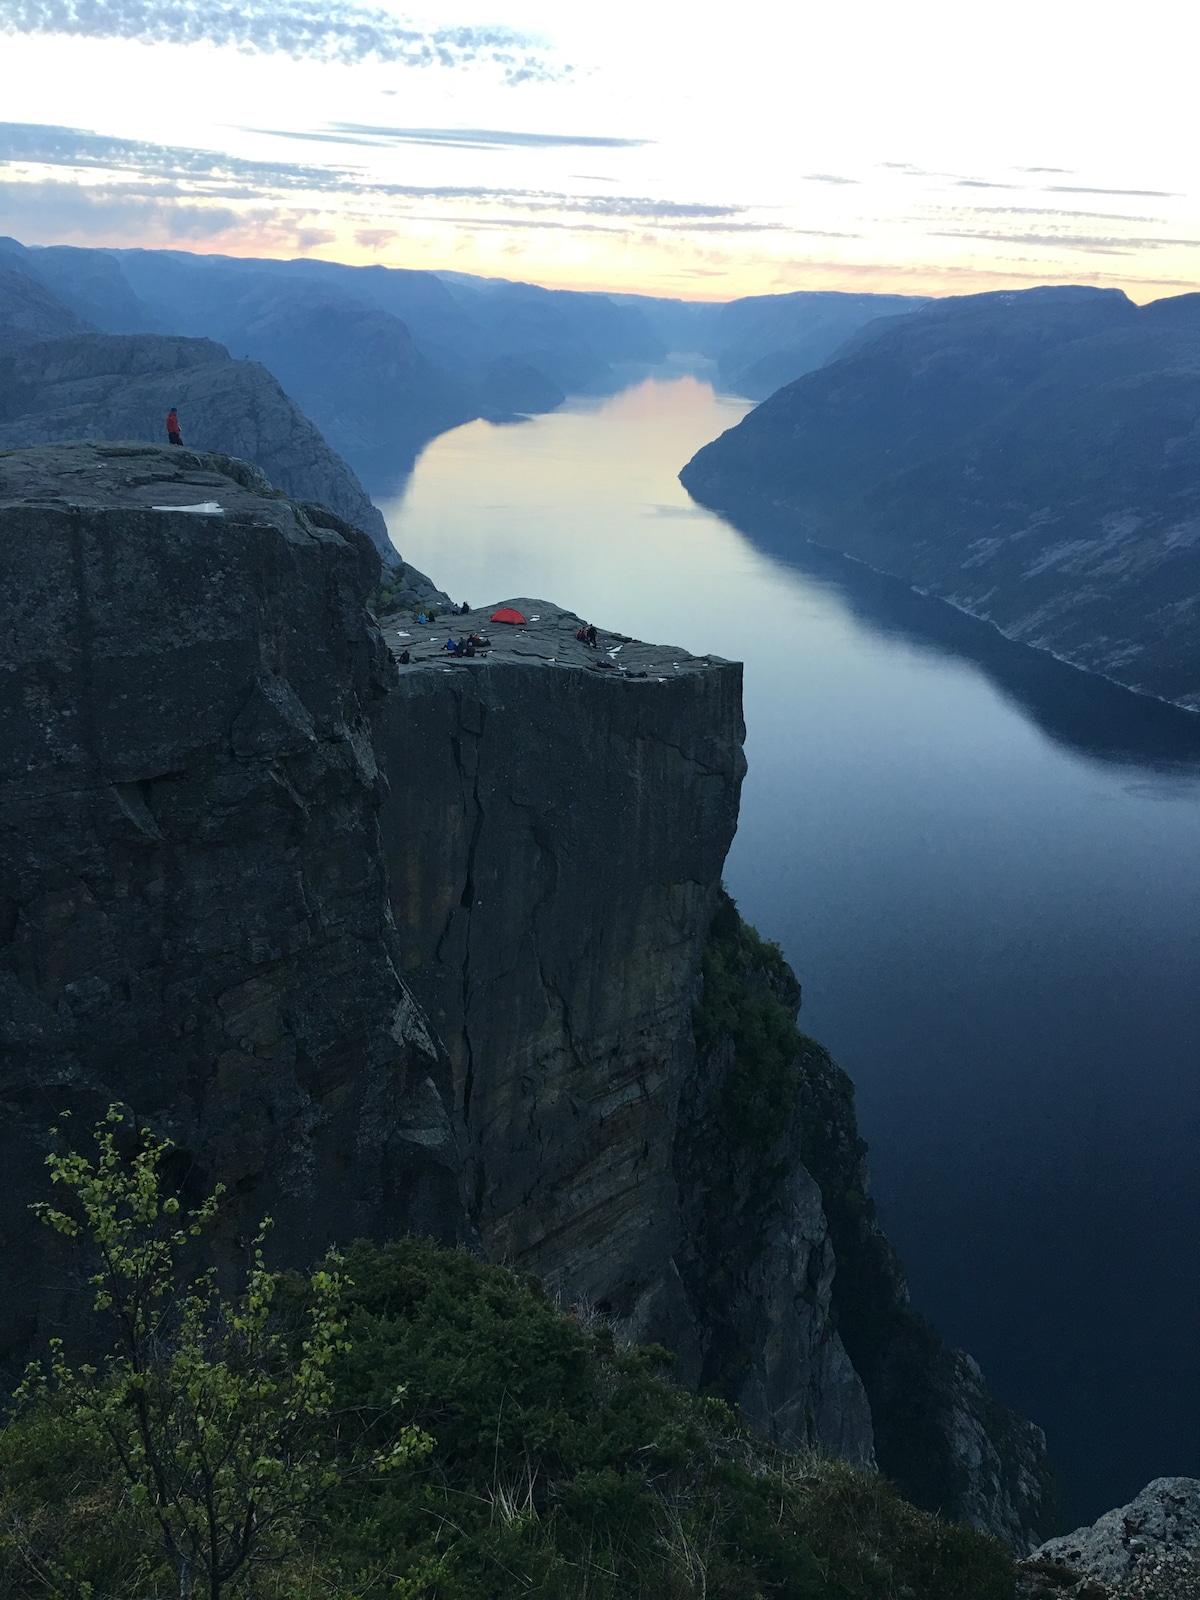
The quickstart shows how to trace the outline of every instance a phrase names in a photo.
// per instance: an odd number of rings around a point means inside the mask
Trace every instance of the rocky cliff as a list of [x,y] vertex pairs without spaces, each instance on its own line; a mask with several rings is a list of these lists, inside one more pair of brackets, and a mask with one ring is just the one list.
[[696,1076],[682,1097],[674,1160],[685,1208],[681,1270],[703,1336],[702,1384],[738,1404],[763,1432],[785,1444],[814,1443],[856,1461],[874,1460],[914,1504],[995,1532],[1023,1551],[1056,1526],[1057,1491],[1041,1430],[993,1399],[971,1357],[946,1345],[910,1305],[902,1267],[876,1219],[850,1080],[820,1045],[796,1028],[801,989],[778,949],[742,922],[731,899],[721,894],[706,942],[695,1028]]
[[689,1314],[674,1262],[681,1221],[670,1161],[679,1100],[690,1066],[694,983],[725,855],[734,833],[743,763],[740,665],[608,637],[595,653],[572,638],[580,620],[543,601],[517,600],[530,625],[517,630],[488,625],[486,615],[462,619],[462,629],[487,627],[497,646],[484,660],[446,662],[442,633],[410,625],[386,634],[397,650],[406,642],[414,658],[376,712],[378,758],[392,778],[383,816],[383,834],[403,968],[450,1054],[469,1153],[473,1213],[488,1251],[617,1316],[635,1336],[663,1340],[692,1360]]
[[398,560],[387,536],[385,523],[355,477],[265,369],[254,362],[234,362],[224,348],[209,341],[149,335],[113,336],[86,334],[20,343],[0,357],[0,448],[91,439],[120,440],[164,440],[163,420],[171,406],[178,408],[187,446],[253,461],[281,490],[299,499],[319,501],[366,532],[383,556]]
[[538,1274],[565,1299],[674,1350],[680,1379],[735,1401],[768,1437],[881,1463],[933,1506],[994,1528],[1022,1548],[1042,1531],[1044,1458],[1036,1431],[990,1402],[974,1369],[910,1317],[899,1270],[872,1218],[848,1082],[793,1022],[799,988],[778,953],[744,928],[719,886],[744,771],[739,666],[609,634],[595,651],[573,638],[579,619],[541,601],[517,601],[529,623],[504,630],[475,613],[455,626],[492,632],[495,647],[471,660],[446,655],[443,630],[392,621],[382,637],[364,605],[380,574],[370,542],[323,507],[289,502],[245,463],[168,447],[86,444],[0,454],[0,593],[8,655],[0,702],[0,993],[4,1262],[0,1362],[11,1376],[30,1346],[68,1318],[69,1292],[53,1239],[28,1218],[50,1126],[68,1108],[84,1121],[120,1099],[174,1140],[181,1180],[230,1186],[224,1248],[235,1251],[263,1210],[273,1213],[280,1258],[300,1264],[333,1239],[418,1232],[474,1242],[495,1260]]
[[948,299],[868,326],[833,360],[774,395],[690,461],[680,476],[690,493],[751,529],[767,525],[777,546],[785,533],[839,549],[995,624],[1004,634],[1142,692],[1200,709],[1200,665],[1195,626],[1200,589],[1200,296],[1182,296],[1138,308],[1117,291],[1063,288]]
[[742,771],[739,666],[602,633],[596,653],[573,639],[580,619],[540,600],[516,599],[527,626],[501,629],[475,613],[457,626],[490,631],[496,647],[482,660],[447,656],[445,627],[384,626],[393,651],[411,656],[376,713],[376,747],[391,782],[381,825],[404,971],[453,1061],[472,1217],[488,1252],[617,1319],[629,1336],[660,1341],[675,1353],[679,1378],[734,1402],[764,1434],[787,1448],[814,1447],[886,1470],[918,1504],[996,1531],[1020,1550],[1052,1530],[1056,1501],[1042,1433],[991,1398],[971,1358],[946,1347],[909,1306],[902,1270],[874,1218],[849,1079],[793,1024],[800,988],[778,952],[744,926],[718,881],[735,823]]
[[[401,978],[377,832],[382,789],[366,719],[385,688],[389,662],[362,608],[379,566],[368,540],[323,508],[291,504],[246,464],[162,447],[78,445],[0,454],[0,625],[5,667],[0,696],[0,1066],[4,1291],[0,1299],[0,1365],[12,1378],[35,1340],[58,1330],[70,1298],[57,1255],[31,1224],[26,1205],[41,1189],[48,1128],[67,1108],[86,1120],[121,1099],[175,1140],[179,1175],[226,1182],[235,1198],[229,1242],[265,1211],[274,1215],[281,1255],[301,1264],[332,1239],[418,1228],[452,1239],[462,1227],[448,1067]],[[160,508],[208,502],[222,507],[215,516]]]
[[1022,1594],[1029,1600],[1120,1600],[1197,1600],[1200,1595],[1200,1480],[1186,1476],[1155,1479],[1128,1504],[1106,1513],[1094,1524],[1046,1542],[1022,1566]]

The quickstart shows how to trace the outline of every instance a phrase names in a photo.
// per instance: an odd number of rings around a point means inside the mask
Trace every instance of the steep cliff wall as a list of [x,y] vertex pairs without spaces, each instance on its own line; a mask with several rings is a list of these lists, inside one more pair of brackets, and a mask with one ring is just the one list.
[[910,1305],[900,1262],[876,1220],[850,1080],[823,1048],[794,1025],[801,989],[778,949],[742,923],[731,900],[720,895],[704,954],[702,995],[696,1017],[697,1084],[677,1139],[676,1160],[688,1209],[683,1274],[707,1340],[702,1380],[741,1406],[763,1431],[787,1443],[813,1438],[853,1460],[866,1459],[873,1438],[875,1461],[913,1503],[996,1533],[1019,1552],[1027,1550],[1056,1526],[1057,1491],[1041,1430],[994,1399],[971,1357],[946,1345]]
[[[727,1396],[769,1437],[879,1463],[930,1502],[1027,1543],[1041,1510],[1037,1432],[992,1403],[966,1358],[945,1350],[908,1312],[901,1274],[871,1216],[848,1081],[793,1025],[799,988],[778,953],[747,931],[719,887],[743,773],[740,667],[611,634],[592,651],[573,637],[579,619],[539,601],[517,602],[530,620],[471,661],[445,655],[441,628],[392,625],[393,662],[363,605],[380,572],[368,540],[324,509],[287,502],[245,463],[163,447],[89,444],[0,454],[0,623],[8,648],[0,691],[0,1157],[5,1165],[0,1366],[10,1376],[33,1344],[68,1321],[71,1289],[55,1245],[25,1209],[44,1184],[46,1129],[68,1108],[87,1121],[119,1098],[175,1141],[177,1176],[230,1186],[224,1248],[235,1252],[264,1210],[274,1215],[280,1257],[305,1263],[332,1240],[417,1232],[478,1241],[494,1260],[537,1273],[568,1300],[595,1303],[632,1336],[668,1344],[682,1381]],[[456,622],[462,632],[492,626],[478,614]]]
[[[61,1263],[26,1210],[45,1185],[46,1128],[70,1107],[84,1120],[122,1099],[173,1139],[198,1182],[224,1181],[235,1195],[228,1242],[265,1211],[277,1217],[274,1249],[303,1264],[330,1239],[418,1227],[452,1239],[459,1226],[457,1157],[447,1105],[449,1072],[398,972],[378,840],[379,781],[365,716],[382,687],[387,658],[363,608],[379,567],[367,539],[323,510],[291,505],[246,465],[167,448],[78,445],[0,454],[0,634],[6,650],[0,688],[0,1084],[4,1292],[0,1299],[0,1367],[12,1375],[33,1342],[58,1328],[69,1299]],[[215,517],[152,508],[209,501],[225,508]]]
[[[543,602],[520,600],[528,629],[490,629],[498,647],[485,659],[447,662],[439,635],[410,625],[404,639],[414,656],[377,712],[377,750],[390,781],[382,829],[404,974],[428,1011],[454,1063],[456,1098],[469,1138],[473,1214],[491,1256],[539,1273],[571,1295],[601,1303],[640,1336],[666,1339],[695,1365],[695,1340],[674,1262],[681,1218],[672,1171],[672,1142],[680,1089],[691,1068],[691,1012],[700,954],[736,816],[742,773],[741,669],[736,664],[625,642],[614,657],[573,640],[578,620]],[[462,620],[463,630],[489,624],[477,616]]]

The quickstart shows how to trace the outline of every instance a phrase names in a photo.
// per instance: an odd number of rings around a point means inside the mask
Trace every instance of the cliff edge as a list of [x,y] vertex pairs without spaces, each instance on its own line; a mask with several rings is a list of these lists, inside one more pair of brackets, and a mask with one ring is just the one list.
[[463,1228],[447,1063],[401,978],[379,847],[380,778],[366,723],[370,705],[384,690],[388,659],[363,609],[379,563],[366,537],[322,508],[289,503],[246,463],[164,447],[90,444],[0,453],[0,630],[6,660],[0,695],[0,1072],[4,1293],[0,1300],[0,1366],[14,1382],[32,1345],[59,1331],[72,1301],[60,1259],[26,1208],[43,1186],[48,1130],[69,1109],[87,1123],[121,1100],[176,1143],[178,1175],[205,1187],[222,1180],[233,1196],[229,1248],[264,1211],[276,1217],[275,1244],[284,1259],[303,1265],[332,1240],[418,1229],[452,1240]]
[[517,599],[527,622],[506,629],[483,612],[451,619],[454,632],[489,632],[493,644],[472,660],[445,652],[446,624],[377,623],[366,606],[381,570],[367,537],[320,505],[291,503],[245,462],[168,447],[92,443],[0,453],[0,620],[7,651],[0,697],[0,1012],[5,1293],[0,1301],[0,1367],[13,1379],[30,1349],[71,1324],[72,1288],[58,1244],[26,1210],[43,1183],[47,1130],[69,1110],[85,1125],[118,1100],[175,1143],[174,1177],[198,1188],[227,1184],[222,1250],[237,1253],[267,1210],[278,1260],[302,1266],[333,1242],[416,1233],[471,1243],[497,1262],[536,1274],[582,1317],[596,1309],[629,1338],[668,1345],[682,1383],[728,1398],[771,1440],[881,1465],[933,1507],[996,1530],[1021,1549],[1044,1533],[1043,1453],[1036,1430],[993,1405],[965,1357],[916,1339],[899,1272],[871,1216],[849,1082],[793,1024],[799,989],[780,955],[745,928],[719,885],[744,771],[740,665],[603,631],[594,650],[575,638],[580,619],[544,601]]

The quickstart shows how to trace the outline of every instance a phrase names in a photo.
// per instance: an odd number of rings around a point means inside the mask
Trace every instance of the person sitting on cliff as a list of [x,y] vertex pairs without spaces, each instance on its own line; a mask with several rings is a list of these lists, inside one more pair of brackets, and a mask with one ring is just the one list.
[[411,660],[411,655],[409,650],[406,646],[401,652],[398,658],[398,664],[405,665],[410,664]]
[[448,636],[447,640],[443,648],[447,652],[452,653],[456,653],[458,646],[453,636]]
[[461,646],[461,653],[467,657],[473,658],[476,653],[476,648],[472,639],[469,636]]
[[597,648],[597,631],[594,625],[588,623],[585,629],[584,636],[585,643],[591,648]]
[[169,444],[182,446],[183,441],[176,407],[172,406],[167,415],[166,422],[166,428]]
[[461,615],[465,615],[469,613],[470,609],[469,605],[465,600],[461,603],[460,612]]

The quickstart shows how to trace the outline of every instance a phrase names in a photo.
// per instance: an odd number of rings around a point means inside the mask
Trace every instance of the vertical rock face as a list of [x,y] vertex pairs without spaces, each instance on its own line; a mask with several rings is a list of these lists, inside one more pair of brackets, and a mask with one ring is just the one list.
[[[1040,1435],[990,1400],[968,1358],[946,1350],[908,1309],[899,1267],[872,1218],[848,1079],[793,1024],[800,989],[779,953],[745,927],[719,885],[744,775],[740,666],[611,635],[589,650],[573,616],[534,600],[485,657],[448,657],[441,628],[411,626],[388,637],[412,662],[395,666],[364,607],[380,567],[367,539],[324,508],[291,504],[245,463],[166,447],[89,444],[0,453],[0,1043],[0,1268],[0,1379],[73,1317],[66,1265],[26,1207],[44,1188],[47,1129],[68,1109],[85,1125],[118,1099],[172,1140],[179,1181],[230,1189],[222,1250],[236,1254],[264,1211],[275,1216],[278,1258],[299,1265],[354,1235],[465,1238],[677,1352],[680,1380],[724,1395],[781,1445],[811,1444],[887,1470],[917,1498],[1028,1544],[1043,1494]],[[473,615],[455,631],[501,628]]]
[[876,1219],[869,1193],[865,1142],[858,1136],[852,1083],[823,1048],[794,1025],[801,989],[777,947],[762,940],[721,894],[705,948],[701,994],[696,1014],[697,1076],[683,1098],[675,1160],[686,1211],[680,1266],[702,1339],[701,1383],[739,1404],[759,1429],[787,1445],[813,1443],[857,1462],[875,1462],[915,1504],[996,1533],[1018,1551],[1026,1550],[1053,1527],[1058,1507],[1041,1430],[993,1399],[971,1357],[947,1346],[909,1305],[902,1267]]
[[800,987],[779,953],[742,924],[732,900],[720,893],[704,951],[702,986],[695,1021],[696,1071],[682,1096],[673,1157],[684,1211],[678,1263],[699,1335],[701,1359],[697,1382],[737,1405],[764,1435],[786,1448],[814,1446],[862,1465],[875,1465],[871,1406],[838,1331],[835,1307],[838,1268],[820,1186],[805,1164],[806,1116],[794,1018]]
[[[331,1240],[414,1227],[452,1238],[459,1224],[456,1151],[443,1091],[445,1062],[394,965],[395,943],[378,844],[380,785],[366,719],[387,659],[362,605],[379,567],[364,537],[326,512],[292,506],[245,464],[149,447],[68,446],[0,454],[0,604],[6,652],[0,694],[0,1151],[6,1176],[0,1210],[5,1259],[0,1365],[8,1370],[63,1317],[63,1296],[46,1292],[62,1268],[48,1265],[26,1203],[43,1190],[46,1129],[68,1107],[85,1120],[120,1099],[174,1140],[199,1184],[223,1179],[238,1200],[232,1229],[272,1212],[280,1257],[303,1264]],[[223,507],[216,516],[153,508],[209,502]]]
[[416,657],[376,712],[376,745],[391,785],[383,813],[383,837],[404,972],[430,1016],[454,1064],[456,1101],[467,1131],[472,1211],[492,1258],[537,1272],[572,1296],[600,1302],[640,1336],[668,1338],[677,1349],[690,1319],[673,1259],[681,1224],[671,1151],[680,1091],[691,1070],[695,977],[722,866],[734,829],[743,770],[740,666],[626,643],[619,658],[590,652],[572,638],[579,621],[541,602],[516,601],[531,625],[508,633],[488,659],[449,665],[434,636],[405,637]]

